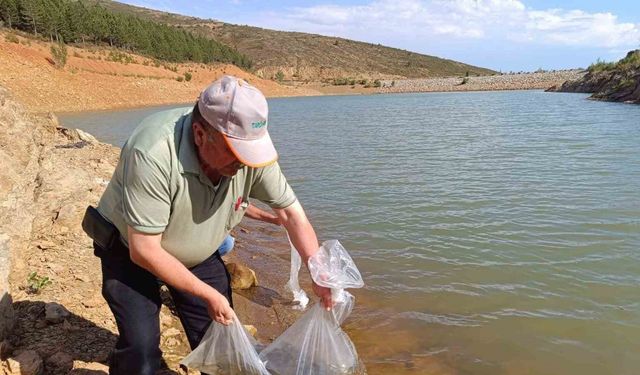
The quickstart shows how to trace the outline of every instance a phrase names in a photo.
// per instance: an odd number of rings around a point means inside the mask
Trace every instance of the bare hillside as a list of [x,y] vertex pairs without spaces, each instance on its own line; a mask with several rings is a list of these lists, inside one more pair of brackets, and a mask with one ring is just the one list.
[[417,78],[459,76],[469,73],[471,75],[491,75],[497,73],[491,70],[454,61],[394,48],[340,38],[303,33],[278,31],[249,26],[235,25],[213,20],[206,20],[142,8],[106,0],[93,0],[111,10],[130,13],[187,29],[212,38],[235,48],[252,59],[257,75],[271,80],[281,71],[285,80],[306,81],[318,81],[342,78],[369,79]]

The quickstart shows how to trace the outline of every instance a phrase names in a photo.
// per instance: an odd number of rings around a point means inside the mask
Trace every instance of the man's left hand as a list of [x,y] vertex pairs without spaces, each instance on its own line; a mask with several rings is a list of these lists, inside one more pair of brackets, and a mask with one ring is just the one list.
[[324,308],[328,311],[333,307],[333,303],[331,293],[331,289],[329,288],[323,287],[319,285],[314,282],[312,282],[312,287],[315,294],[319,297]]

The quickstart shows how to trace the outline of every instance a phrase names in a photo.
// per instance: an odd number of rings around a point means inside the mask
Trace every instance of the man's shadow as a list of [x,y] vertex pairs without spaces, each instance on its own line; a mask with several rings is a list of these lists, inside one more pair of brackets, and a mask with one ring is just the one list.
[[[72,313],[58,323],[53,324],[45,320],[45,301],[19,301],[13,303],[15,315],[15,325],[7,340],[10,345],[9,350],[2,354],[3,359],[16,357],[20,352],[27,350],[35,350],[43,360],[44,370],[42,374],[106,375],[108,371],[109,357],[118,337],[108,330],[98,326],[93,322]],[[69,355],[73,361],[82,361],[81,368],[74,369],[69,372]],[[179,373],[169,369],[163,361],[162,369],[157,374],[167,375]],[[65,360],[59,360],[65,356],[53,355],[61,352],[67,355]]]

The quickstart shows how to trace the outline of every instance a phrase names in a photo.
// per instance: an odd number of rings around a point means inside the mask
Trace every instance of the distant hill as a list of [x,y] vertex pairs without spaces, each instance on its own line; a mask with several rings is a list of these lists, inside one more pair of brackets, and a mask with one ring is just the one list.
[[599,61],[591,65],[587,70],[587,74],[582,78],[577,80],[564,82],[561,87],[552,89],[551,91],[592,93],[591,99],[610,101],[617,101],[640,104],[640,50],[634,50],[629,52],[625,57],[617,62],[607,62]]
[[172,62],[192,62],[209,63],[213,62],[230,63],[246,69],[251,69],[251,60],[226,45],[206,36],[198,35],[187,30],[137,16],[131,13],[116,12],[83,1],[61,0],[0,0],[0,26],[31,33],[36,37],[47,38],[51,41],[85,45],[89,43],[99,46],[107,45],[160,60]]
[[283,80],[316,81],[340,78],[368,79],[385,78],[415,78],[455,76],[470,75],[493,75],[495,71],[458,62],[390,47],[340,38],[304,33],[279,31],[247,26],[235,25],[213,20],[207,20],[132,6],[108,0],[91,0],[105,7],[120,12],[130,13],[183,28],[214,39],[236,49],[251,59],[257,76],[273,79],[279,71]]

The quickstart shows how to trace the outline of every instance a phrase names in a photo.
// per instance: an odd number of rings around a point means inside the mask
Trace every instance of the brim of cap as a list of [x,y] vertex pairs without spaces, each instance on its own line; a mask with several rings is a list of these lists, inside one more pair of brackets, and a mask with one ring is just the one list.
[[279,158],[268,132],[262,138],[255,140],[245,140],[229,137],[223,134],[227,144],[236,157],[241,163],[250,167],[257,168],[265,166],[273,163]]

